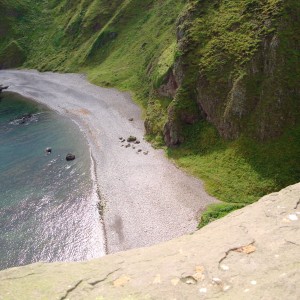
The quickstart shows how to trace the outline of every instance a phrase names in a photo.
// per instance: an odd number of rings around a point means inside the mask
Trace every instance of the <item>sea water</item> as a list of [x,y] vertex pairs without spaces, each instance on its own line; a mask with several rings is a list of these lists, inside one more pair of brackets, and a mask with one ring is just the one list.
[[[94,258],[104,255],[103,236],[100,219],[97,207],[97,198],[91,174],[92,163],[88,144],[77,126],[71,121],[39,104],[12,93],[2,93],[0,101],[0,269],[27,264],[40,261],[59,261],[82,260]],[[69,152],[76,155],[76,160],[68,162],[64,159]],[[44,152],[47,147],[53,148],[51,155]]]

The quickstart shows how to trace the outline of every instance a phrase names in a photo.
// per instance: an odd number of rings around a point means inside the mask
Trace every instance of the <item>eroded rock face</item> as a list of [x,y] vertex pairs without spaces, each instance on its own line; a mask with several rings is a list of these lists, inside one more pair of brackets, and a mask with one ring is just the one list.
[[[274,3],[268,15],[260,14],[265,8],[265,3],[256,1],[237,5],[242,5],[237,15],[224,1],[218,4],[208,3],[206,7],[200,2],[195,1],[179,18],[177,24],[177,45],[180,55],[176,60],[166,80],[158,91],[167,91],[163,94],[173,98],[172,104],[177,106],[176,120],[168,110],[167,133],[178,132],[184,127],[193,123],[197,115],[211,123],[216,127],[220,135],[226,139],[235,139],[242,135],[261,140],[266,140],[281,136],[285,131],[299,124],[300,116],[300,109],[299,68],[297,67],[299,59],[299,38],[294,34],[299,13],[292,3],[281,1]],[[197,108],[187,109],[186,102],[191,100],[197,104]],[[165,133],[165,140],[177,144],[181,137],[171,140]],[[176,85],[176,90],[171,88],[174,81]],[[221,26],[222,20],[226,30]],[[227,15],[222,14],[227,10]],[[211,5],[211,10],[207,8]]]
[[208,120],[215,125],[219,132],[224,138],[233,139],[239,137],[241,133],[249,134],[263,140],[281,135],[286,127],[296,124],[298,112],[293,109],[296,102],[293,103],[292,99],[299,96],[300,90],[291,90],[283,79],[282,71],[284,63],[284,57],[279,52],[279,48],[280,41],[277,35],[273,35],[262,40],[259,50],[247,66],[245,73],[232,81],[221,83],[214,89],[212,84],[204,77],[200,76],[197,82],[197,100],[200,110],[203,110]]
[[71,263],[37,264],[0,271],[0,282],[1,298],[6,299],[150,299],[277,299],[298,299],[300,295],[299,281],[300,277],[299,267],[300,257],[300,182],[279,192],[264,197],[256,203],[233,213],[205,227],[192,235],[182,237],[153,247],[138,249],[107,256],[97,260],[81,263]]

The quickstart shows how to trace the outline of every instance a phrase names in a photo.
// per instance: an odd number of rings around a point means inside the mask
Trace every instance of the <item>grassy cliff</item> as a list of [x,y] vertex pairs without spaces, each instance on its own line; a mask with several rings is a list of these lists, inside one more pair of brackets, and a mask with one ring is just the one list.
[[132,92],[134,98],[145,110],[145,125],[148,137],[156,145],[168,145],[167,154],[185,169],[204,180],[208,191],[225,203],[212,207],[202,219],[202,225],[235,209],[257,200],[263,195],[300,180],[300,93],[299,86],[300,20],[300,5],[298,0],[196,0],[185,1],[171,0],[73,0],[56,1],[0,0],[0,68],[23,67],[65,72],[84,72],[92,82],[105,86],[112,86]]

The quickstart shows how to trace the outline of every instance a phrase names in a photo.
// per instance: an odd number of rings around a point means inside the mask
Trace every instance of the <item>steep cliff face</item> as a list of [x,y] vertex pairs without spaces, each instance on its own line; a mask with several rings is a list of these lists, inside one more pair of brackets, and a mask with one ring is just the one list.
[[[191,119],[196,120],[193,100],[198,105],[198,116],[214,124],[223,138],[234,139],[243,134],[263,140],[281,135],[285,129],[299,122],[300,93],[299,84],[299,51],[300,47],[299,30],[299,18],[300,6],[298,2],[293,0],[283,1],[271,1],[241,0],[236,2],[228,1],[191,1],[186,11],[179,19],[177,29],[178,47],[181,55],[176,62],[173,73],[185,74],[175,78],[176,84],[179,88],[169,109],[169,116],[164,132],[166,142],[170,145],[181,143],[180,132],[184,124],[189,124]],[[190,115],[189,110],[192,106],[192,117],[182,118],[183,114]],[[167,81],[174,80],[171,76]]]
[[28,7],[21,1],[10,1],[2,0],[0,3],[0,69],[17,67],[21,65],[25,62],[26,56],[26,52],[19,42],[15,41],[18,39],[24,39],[23,34],[25,33],[19,28],[18,24],[24,23],[25,19],[24,16],[28,14]]

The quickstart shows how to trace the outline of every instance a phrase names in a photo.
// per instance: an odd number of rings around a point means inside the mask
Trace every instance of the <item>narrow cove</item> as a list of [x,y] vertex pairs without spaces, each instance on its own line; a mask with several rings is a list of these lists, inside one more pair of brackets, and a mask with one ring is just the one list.
[[[14,93],[2,93],[0,107],[0,155],[1,159],[0,172],[0,269],[27,264],[39,261],[73,261],[91,259],[104,255],[104,240],[97,205],[98,200],[94,190],[94,185],[91,175],[92,164],[89,147],[83,135],[75,124],[71,120],[67,119],[43,106]],[[66,162],[65,157],[68,152],[76,153],[76,160],[72,162]],[[54,150],[50,155],[46,155],[45,147],[50,147]]]

